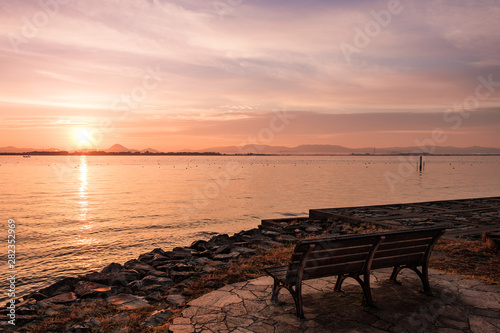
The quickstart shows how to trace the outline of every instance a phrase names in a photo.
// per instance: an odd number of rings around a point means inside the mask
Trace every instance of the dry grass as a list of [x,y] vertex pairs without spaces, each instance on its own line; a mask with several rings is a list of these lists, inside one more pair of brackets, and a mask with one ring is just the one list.
[[264,268],[272,266],[286,265],[292,255],[295,244],[286,244],[280,247],[276,247],[268,251],[259,250],[258,254],[253,256],[232,261],[229,266],[217,269],[213,272],[205,275],[199,278],[194,282],[188,285],[184,292],[188,299],[194,299],[208,292],[219,288],[225,285],[240,282],[259,277],[264,275]]
[[430,267],[436,269],[452,274],[459,275],[468,278],[478,280],[485,283],[495,285],[500,285],[500,254],[493,241],[487,237],[483,237],[483,241],[468,241],[441,239],[436,245],[432,254],[430,262]]

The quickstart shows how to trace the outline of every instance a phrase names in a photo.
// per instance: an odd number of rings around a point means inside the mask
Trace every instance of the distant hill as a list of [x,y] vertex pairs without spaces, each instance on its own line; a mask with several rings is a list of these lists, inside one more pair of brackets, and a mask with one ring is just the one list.
[[363,154],[397,154],[420,153],[445,154],[500,154],[500,148],[494,148],[477,146],[465,147],[437,146],[432,149],[429,147],[398,147],[376,148],[372,147],[360,148],[350,148],[337,145],[300,145],[295,147],[260,145],[245,145],[240,147],[236,146],[214,147],[203,149],[197,151],[204,152],[218,152],[228,154],[246,154],[250,153],[263,154],[318,154],[322,155]]
[[119,144],[115,144],[108,149],[102,150],[109,153],[117,153],[130,152],[134,153],[139,151],[134,149],[129,149]]
[[[371,147],[361,148],[350,148],[337,145],[316,145],[300,145],[295,147],[260,145],[228,146],[218,147],[214,147],[198,150],[183,150],[183,152],[193,152],[208,153],[214,152],[224,154],[272,154],[295,155],[339,155],[362,154],[398,154],[421,153],[460,155],[475,154],[500,154],[500,148],[496,148],[476,146],[467,147],[437,146],[432,149],[425,147],[421,148],[417,147],[398,147],[376,148]],[[120,144],[115,144],[112,146],[102,151],[109,153],[143,153],[147,152],[152,153],[161,153],[157,150],[152,148],[141,149],[143,150],[130,149]],[[41,152],[58,152],[62,150],[55,148],[44,149],[26,148],[18,148],[10,146],[8,147],[0,147],[0,153],[27,153],[36,151]],[[95,151],[97,149],[84,149],[80,152]]]
[[0,147],[0,153],[24,153],[36,151],[42,152],[40,151],[49,152],[57,152],[62,150],[55,148],[47,148],[49,149],[41,148],[36,149],[34,148],[19,148],[11,146],[7,146],[9,147]]

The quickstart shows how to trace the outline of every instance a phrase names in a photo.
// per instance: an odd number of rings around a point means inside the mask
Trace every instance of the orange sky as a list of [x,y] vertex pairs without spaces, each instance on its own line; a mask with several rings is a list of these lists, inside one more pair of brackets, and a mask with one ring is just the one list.
[[7,1],[0,5],[0,129],[0,146],[73,149],[83,146],[104,149],[116,143],[135,149],[154,148],[167,151],[244,144],[252,141],[271,145],[336,144],[351,147],[413,146],[419,141],[432,139],[432,131],[439,129],[447,134],[439,145],[500,147],[500,3],[480,1],[301,1],[297,0],[251,1],[82,0]]

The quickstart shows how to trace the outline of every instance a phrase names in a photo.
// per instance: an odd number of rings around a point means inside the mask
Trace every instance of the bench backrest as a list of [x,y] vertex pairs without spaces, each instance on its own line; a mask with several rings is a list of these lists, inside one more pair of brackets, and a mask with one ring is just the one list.
[[381,236],[367,235],[363,235],[363,237],[342,237],[302,241],[297,244],[288,268],[287,278],[293,278],[297,276],[297,272],[303,262],[304,267],[302,280],[311,279],[334,275],[343,273],[347,271],[352,272],[362,272],[366,267],[367,260],[377,245],[381,240]]
[[296,279],[302,265],[304,269],[300,279],[305,280],[341,274],[355,273],[360,274],[372,268],[380,268],[406,264],[421,264],[427,259],[432,247],[444,230],[443,228],[419,228],[420,229],[383,232],[377,233],[336,237],[302,241],[297,244],[290,262],[287,273],[287,279]]
[[426,228],[428,229],[406,230],[389,232],[380,234],[385,236],[385,240],[381,243],[376,252],[371,267],[374,269],[379,268],[392,267],[398,265],[421,265],[427,260],[434,245],[439,238],[444,232],[445,228]]

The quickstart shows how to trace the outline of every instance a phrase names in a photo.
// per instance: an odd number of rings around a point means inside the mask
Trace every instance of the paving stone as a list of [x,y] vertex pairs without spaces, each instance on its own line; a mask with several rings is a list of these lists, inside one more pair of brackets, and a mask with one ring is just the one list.
[[[445,317],[439,317],[438,320],[444,327],[448,327],[453,329],[464,330],[469,328],[469,324],[466,322],[460,321]],[[462,318],[466,320],[468,318]]]
[[263,276],[265,277],[262,277],[255,279],[249,281],[249,284],[255,286],[262,286],[267,287],[270,285],[272,285],[273,281],[272,277],[268,276]]
[[254,333],[254,332],[244,328],[240,327],[232,331],[232,333]]
[[213,322],[219,322],[223,320],[225,316],[224,317],[224,313],[219,313],[215,314],[209,314],[197,316],[191,320],[195,324],[205,324]]
[[266,304],[264,302],[260,301],[258,301],[244,300],[243,303],[246,309],[248,314],[253,314],[257,313],[262,310],[266,307]]
[[468,304],[478,308],[489,309],[500,309],[500,294],[496,293],[485,292],[474,290],[470,290],[466,289],[461,291],[460,296],[461,300]]
[[282,314],[284,315],[275,316],[277,317],[273,318],[279,322],[282,322],[295,327],[300,327],[301,323],[300,319],[294,315],[290,314]]
[[205,325],[204,327],[212,332],[223,332],[224,330],[228,330],[228,328],[225,322],[218,322],[214,323],[210,323]]
[[258,333],[265,333],[274,332],[274,326],[261,322],[257,322],[249,326],[248,329],[253,332]]
[[175,333],[190,333],[195,332],[195,329],[193,325],[175,325],[175,324],[169,326],[169,331]]
[[191,324],[191,320],[190,318],[178,317],[174,319],[173,322],[174,325],[187,325]]
[[246,300],[253,300],[257,299],[257,296],[253,293],[252,292],[247,290],[236,289],[232,291],[232,292],[239,296],[241,299]]
[[470,330],[474,333],[498,333],[500,330],[500,326],[496,326],[491,323],[484,317],[477,316],[473,315],[472,314],[469,318]]
[[226,321],[228,328],[238,328],[247,327],[255,322],[254,321],[254,320],[249,318],[243,317],[226,316]]
[[224,307],[224,310],[228,315],[233,316],[240,316],[245,315],[247,314],[247,310],[243,302],[239,302],[239,303],[229,305]]
[[209,307],[222,307],[229,304],[237,303],[243,301],[238,296],[229,292],[217,290],[217,291],[206,294],[197,299],[196,299],[188,303],[190,306]]

